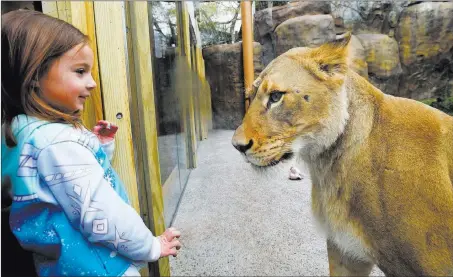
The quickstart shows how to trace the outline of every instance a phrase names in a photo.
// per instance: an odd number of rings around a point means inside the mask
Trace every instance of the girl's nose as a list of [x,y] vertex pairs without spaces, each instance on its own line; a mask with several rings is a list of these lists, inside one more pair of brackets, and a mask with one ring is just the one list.
[[96,88],[97,85],[92,76],[90,74],[90,79],[88,84],[87,87],[87,88],[91,90],[92,89]]

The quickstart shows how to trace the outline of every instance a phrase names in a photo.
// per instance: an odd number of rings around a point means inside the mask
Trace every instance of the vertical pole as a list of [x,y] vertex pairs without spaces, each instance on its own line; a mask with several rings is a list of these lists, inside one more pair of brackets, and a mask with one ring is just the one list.
[[251,0],[241,1],[241,9],[242,31],[242,36],[243,58],[244,76],[245,98],[245,110],[246,112],[250,104],[250,100],[248,96],[249,95],[248,91],[251,90],[254,79],[253,54],[252,23],[251,4]]

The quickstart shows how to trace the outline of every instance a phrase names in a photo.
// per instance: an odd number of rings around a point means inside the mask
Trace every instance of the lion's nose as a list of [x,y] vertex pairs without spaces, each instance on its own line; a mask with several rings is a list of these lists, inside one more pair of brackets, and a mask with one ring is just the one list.
[[248,143],[249,144],[242,144],[239,142],[235,140],[232,141],[233,146],[236,148],[239,152],[244,153],[249,149],[251,148],[253,144],[253,140],[251,138]]

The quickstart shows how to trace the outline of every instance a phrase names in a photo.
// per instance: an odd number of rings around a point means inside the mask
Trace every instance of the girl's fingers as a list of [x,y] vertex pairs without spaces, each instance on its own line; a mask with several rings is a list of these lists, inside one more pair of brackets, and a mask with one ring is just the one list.
[[172,247],[169,250],[170,255],[173,255],[173,257],[176,257],[178,253],[178,251],[181,247],[181,243],[179,241],[175,240],[176,241],[172,241],[169,245]]
[[181,244],[179,240],[174,240],[171,242],[170,243],[171,248],[177,247],[176,248],[176,249],[180,249],[181,248]]
[[114,130],[118,129],[118,126],[110,122],[103,120],[99,120],[97,124],[95,125],[102,127],[106,129],[112,129]]
[[175,249],[171,249],[169,252],[169,255],[173,255],[171,256],[176,257],[178,253]]
[[177,228],[171,227],[166,230],[169,231],[170,235],[171,233],[173,237],[180,237],[181,233],[181,232],[176,229]]
[[173,233],[172,234],[173,238],[179,238],[181,236],[181,232],[176,230],[171,232]]
[[[163,248],[162,249],[162,254],[163,256],[167,256],[171,255],[175,257],[177,256],[178,252],[182,245],[180,241],[176,239],[176,240],[169,241],[166,236],[160,236],[161,244]],[[168,232],[172,232],[169,230],[165,231]]]
[[102,126],[107,126],[108,124],[108,122],[104,120],[99,120],[97,124],[98,125],[104,127]]

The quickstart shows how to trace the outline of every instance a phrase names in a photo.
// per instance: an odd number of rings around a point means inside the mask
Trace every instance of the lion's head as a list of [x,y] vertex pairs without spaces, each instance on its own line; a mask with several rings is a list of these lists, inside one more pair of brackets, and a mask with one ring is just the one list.
[[253,83],[253,89],[249,93],[251,104],[243,120],[242,125],[237,128],[232,140],[234,147],[244,154],[247,160],[258,166],[270,166],[289,158],[295,153],[313,155],[332,144],[343,130],[348,117],[347,108],[347,96],[344,87],[344,81],[348,69],[347,62],[348,45],[350,38],[349,32],[336,41],[322,45],[317,48],[294,48],[273,60]]

